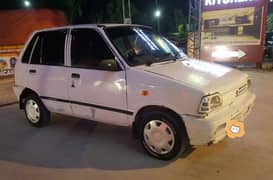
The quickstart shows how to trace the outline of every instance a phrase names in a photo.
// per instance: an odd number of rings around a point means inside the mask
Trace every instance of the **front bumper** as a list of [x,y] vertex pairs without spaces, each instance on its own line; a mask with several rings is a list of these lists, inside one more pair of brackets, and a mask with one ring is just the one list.
[[246,118],[249,114],[253,108],[256,97],[253,93],[248,92],[244,94],[232,104],[222,108],[221,110],[212,113],[208,116],[204,118],[200,118],[188,115],[181,115],[184,121],[187,131],[191,146],[192,145],[207,145],[212,143],[216,143],[222,140],[226,137],[225,127],[227,122],[231,120],[245,121]]

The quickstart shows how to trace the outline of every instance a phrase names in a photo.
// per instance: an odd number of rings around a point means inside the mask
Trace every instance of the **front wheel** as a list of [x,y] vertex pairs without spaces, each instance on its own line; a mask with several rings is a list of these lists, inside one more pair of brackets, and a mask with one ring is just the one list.
[[150,155],[159,159],[165,160],[169,160],[174,158],[188,150],[189,146],[189,141],[187,135],[186,130],[183,125],[181,120],[177,119],[171,115],[167,113],[163,112],[149,112],[149,113],[142,115],[143,121],[141,129],[141,141],[143,146],[148,153]]
[[30,95],[29,94],[25,100],[24,110],[27,119],[30,124],[36,127],[42,127],[48,125],[48,124],[50,120],[50,113],[42,103],[40,99],[40,98],[33,94]]

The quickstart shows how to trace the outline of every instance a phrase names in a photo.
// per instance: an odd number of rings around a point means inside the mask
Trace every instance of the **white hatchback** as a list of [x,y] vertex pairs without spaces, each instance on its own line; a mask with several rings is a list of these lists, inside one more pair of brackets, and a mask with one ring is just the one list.
[[251,84],[247,75],[237,70],[208,62],[190,59],[173,44],[165,38],[148,27],[137,25],[78,25],[44,30],[33,33],[21,54],[15,69],[15,83],[14,90],[19,100],[20,108],[25,110],[26,117],[30,124],[39,127],[47,125],[50,119],[50,113],[57,113],[115,125],[132,127],[133,136],[138,138],[147,152],[151,155],[160,159],[168,160],[186,152],[193,145],[206,145],[218,142],[226,137],[225,127],[228,122],[232,120],[243,122],[253,107],[255,96],[249,89]]

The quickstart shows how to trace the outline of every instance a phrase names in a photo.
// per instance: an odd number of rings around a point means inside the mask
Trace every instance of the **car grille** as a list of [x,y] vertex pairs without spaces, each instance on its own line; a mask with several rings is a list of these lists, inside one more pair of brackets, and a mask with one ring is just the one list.
[[245,93],[246,91],[247,93],[248,85],[249,84],[246,84],[240,87],[236,90],[235,95],[237,97]]
[[248,84],[246,83],[244,84],[242,86],[242,84],[236,87],[235,87],[231,90],[230,91],[223,94],[223,106],[227,106],[233,104],[239,97],[247,92],[248,92]]

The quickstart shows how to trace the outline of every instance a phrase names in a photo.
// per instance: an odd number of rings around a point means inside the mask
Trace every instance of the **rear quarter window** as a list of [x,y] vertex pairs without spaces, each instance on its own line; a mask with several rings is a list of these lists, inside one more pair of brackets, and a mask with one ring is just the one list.
[[38,36],[37,34],[33,36],[29,43],[28,43],[26,48],[22,57],[22,63],[29,63],[30,58],[33,48],[33,47]]
[[31,61],[30,62],[31,64],[40,65],[62,66],[64,66],[64,50],[66,34],[66,31],[50,31],[48,32],[43,32],[38,34],[34,41],[34,48],[32,48],[32,50],[30,54]]

